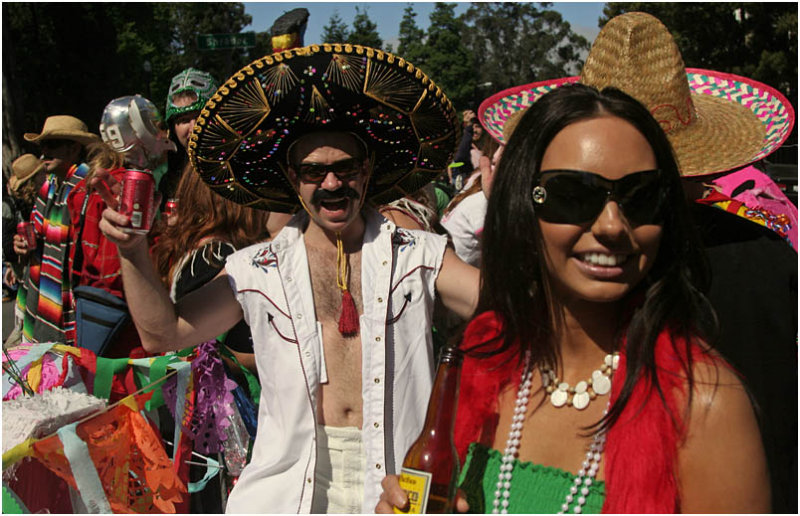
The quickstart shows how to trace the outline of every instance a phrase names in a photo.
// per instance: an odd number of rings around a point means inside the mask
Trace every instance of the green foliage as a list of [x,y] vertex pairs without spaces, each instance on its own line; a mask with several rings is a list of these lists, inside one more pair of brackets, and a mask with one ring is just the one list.
[[451,101],[457,106],[467,106],[474,103],[477,83],[473,59],[473,55],[463,43],[462,39],[467,29],[462,20],[454,15],[455,4],[437,2],[430,16],[430,25],[425,42],[424,52],[419,63],[413,63],[420,68],[443,90]]
[[378,49],[382,48],[383,42],[377,31],[377,26],[369,17],[367,8],[362,12],[358,6],[356,6],[356,15],[353,21],[353,29],[350,33],[347,38],[348,43],[366,46]]
[[328,25],[323,26],[323,32],[321,37],[323,43],[342,43],[347,42],[350,34],[346,23],[343,22],[339,16],[337,11],[334,11],[334,13],[329,20]]
[[503,90],[515,85],[578,74],[583,62],[582,56],[588,51],[589,43],[585,38],[572,32],[570,25],[555,11],[547,9],[551,4],[539,3],[539,7],[532,3],[474,3],[464,15],[464,21],[470,25],[465,37],[466,44],[481,64],[476,71],[481,84],[492,83],[482,92]]
[[214,34],[237,33],[252,21],[251,16],[244,13],[244,5],[240,3],[218,3],[210,4],[202,3],[176,2],[163,5],[169,14],[173,44],[173,51],[168,57],[172,62],[173,74],[191,66],[210,73],[219,81],[224,80],[249,62],[249,55],[245,49],[225,49],[206,51],[199,50],[197,43],[197,34]]
[[[26,3],[2,3],[4,99],[12,99],[4,107],[4,144],[14,139],[28,152],[38,152],[37,148],[22,140],[21,133],[40,130],[46,117],[55,114],[70,114],[81,118],[95,134],[103,108],[112,98],[139,93],[150,99],[163,111],[171,76],[190,66],[208,71],[218,80],[222,81],[252,60],[252,52],[243,49],[203,51],[197,49],[197,33],[237,33],[252,21],[241,3],[49,3],[30,2]],[[265,50],[264,37],[259,36],[262,46],[259,51]]]
[[778,89],[796,106],[798,77],[797,61],[798,21],[796,3],[650,3],[607,3],[598,25],[603,26],[608,19],[625,12],[640,11],[649,13],[661,20],[673,35],[687,67],[702,68],[737,74],[757,80]]
[[404,14],[399,27],[399,42],[397,50],[397,54],[401,56],[410,62],[416,64],[424,63],[425,58],[424,31],[418,27],[415,20],[417,15],[413,8],[412,4],[409,3],[404,10]]
[[272,53],[272,37],[269,31],[256,33],[256,45],[252,48],[248,50],[250,62],[254,60]]

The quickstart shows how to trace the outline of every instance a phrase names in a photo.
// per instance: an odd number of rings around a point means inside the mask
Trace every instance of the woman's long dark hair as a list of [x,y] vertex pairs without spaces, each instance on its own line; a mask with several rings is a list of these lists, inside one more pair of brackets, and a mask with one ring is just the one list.
[[655,155],[666,197],[662,216],[663,230],[658,255],[649,273],[625,299],[628,304],[629,319],[619,322],[618,334],[627,327],[627,375],[620,395],[603,424],[609,426],[617,420],[639,378],[648,377],[663,400],[663,394],[657,380],[654,353],[657,337],[666,328],[686,346],[682,354],[689,360],[683,366],[688,379],[690,397],[693,384],[691,354],[688,347],[697,337],[711,344],[716,337],[716,317],[704,294],[710,283],[709,268],[691,220],[672,149],[662,129],[645,107],[621,91],[609,87],[600,92],[588,86],[577,84],[558,88],[539,99],[524,114],[505,148],[494,182],[487,210],[482,251],[482,283],[478,311],[493,310],[505,321],[504,339],[499,353],[520,342],[520,361],[527,350],[534,365],[556,364],[559,357],[555,337],[552,297],[539,229],[531,193],[538,180],[540,164],[546,149],[555,136],[566,127],[576,122],[605,115],[615,116],[633,125],[648,141]]

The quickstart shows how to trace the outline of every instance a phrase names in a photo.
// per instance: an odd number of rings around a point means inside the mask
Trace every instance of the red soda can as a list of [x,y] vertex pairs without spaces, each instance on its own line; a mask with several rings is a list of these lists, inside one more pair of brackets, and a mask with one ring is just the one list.
[[123,178],[123,184],[119,210],[123,214],[130,217],[130,226],[121,230],[130,233],[145,234],[149,232],[153,216],[155,183],[152,173],[148,171],[138,170],[127,170]]
[[33,225],[31,223],[23,221],[18,223],[17,228],[17,234],[21,236],[26,240],[28,249],[34,249],[36,246],[36,237]]
[[177,214],[178,198],[171,198],[166,201],[164,213],[164,217],[170,217]]

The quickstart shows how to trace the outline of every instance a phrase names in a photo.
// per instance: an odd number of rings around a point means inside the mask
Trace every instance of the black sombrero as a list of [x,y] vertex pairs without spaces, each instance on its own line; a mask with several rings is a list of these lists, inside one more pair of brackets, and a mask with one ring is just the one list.
[[458,125],[454,108],[441,90],[425,74],[402,58],[372,48],[346,44],[324,44],[286,50],[258,59],[229,78],[208,101],[197,120],[189,146],[189,155],[192,166],[215,192],[237,203],[270,211],[293,212],[302,206],[287,176],[286,148],[301,135],[320,130],[350,131],[358,135],[369,147],[372,168],[366,198],[375,204],[384,204],[416,191],[446,169],[457,143]]

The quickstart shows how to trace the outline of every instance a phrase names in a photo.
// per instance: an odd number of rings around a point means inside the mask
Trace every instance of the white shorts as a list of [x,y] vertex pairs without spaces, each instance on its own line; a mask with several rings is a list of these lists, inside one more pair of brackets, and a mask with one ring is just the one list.
[[362,442],[361,430],[355,427],[336,427],[317,425],[318,446],[315,479],[315,489],[311,513],[361,513],[364,493],[364,474],[366,466],[366,459]]

